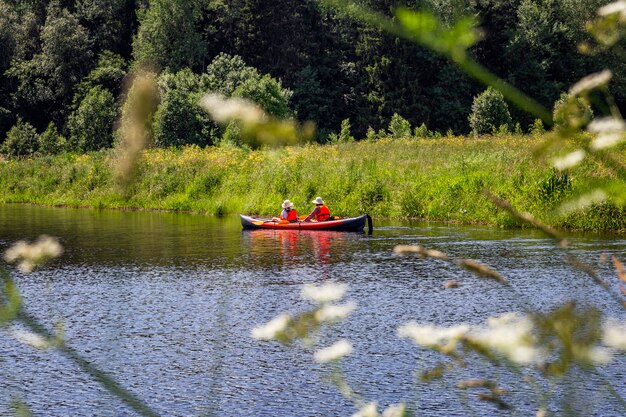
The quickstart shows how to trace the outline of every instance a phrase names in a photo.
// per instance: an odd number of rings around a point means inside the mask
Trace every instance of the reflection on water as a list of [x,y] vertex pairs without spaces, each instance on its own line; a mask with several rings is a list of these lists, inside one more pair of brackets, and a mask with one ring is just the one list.
[[[300,285],[334,280],[350,284],[348,298],[357,302],[358,310],[351,320],[321,334],[323,346],[343,336],[352,339],[356,353],[345,361],[349,380],[367,400],[378,400],[381,406],[409,399],[423,416],[463,416],[469,413],[458,397],[463,394],[452,387],[461,378],[492,377],[497,373],[479,361],[432,384],[416,383],[415,372],[435,366],[441,358],[396,337],[397,326],[409,320],[436,322],[443,325],[462,322],[481,323],[489,316],[528,308],[545,310],[571,299],[597,306],[607,315],[625,319],[624,312],[585,276],[565,265],[563,254],[537,231],[508,231],[484,227],[455,227],[433,224],[379,222],[373,236],[353,233],[267,230],[242,231],[237,216],[223,219],[187,214],[56,209],[12,205],[0,207],[0,250],[21,237],[32,239],[43,233],[58,236],[67,250],[62,259],[33,275],[15,275],[30,312],[49,325],[59,320],[65,324],[68,343],[99,366],[111,371],[121,383],[165,416],[350,416],[355,410],[324,379],[319,366],[312,361],[310,348],[292,348],[251,340],[250,329],[284,311],[297,312],[311,307],[299,297]],[[130,416],[130,411],[56,353],[35,351],[1,336],[0,341],[0,416],[8,413],[11,397],[22,398],[37,416],[93,415],[102,416]],[[573,375],[575,383],[555,397],[550,407],[557,413],[564,397],[583,415],[623,416],[621,405],[606,393],[604,379],[614,385],[623,397],[626,393],[624,356],[595,375]],[[392,255],[393,246],[400,244],[423,244],[456,255],[478,259],[500,271],[511,283],[510,290],[439,261]],[[603,278],[615,284],[614,271],[602,255],[625,256],[626,241],[619,237],[569,235],[576,254],[596,266]],[[516,374],[499,376],[518,415],[534,415],[538,407],[535,396],[525,391]],[[501,414],[492,403],[471,402],[476,415]],[[452,277],[460,282],[460,288],[446,291],[441,284]]]

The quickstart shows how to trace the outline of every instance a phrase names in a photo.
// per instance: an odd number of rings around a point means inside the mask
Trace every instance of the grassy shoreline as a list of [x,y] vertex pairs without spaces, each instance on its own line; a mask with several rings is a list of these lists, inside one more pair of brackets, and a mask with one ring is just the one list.
[[554,212],[559,204],[584,189],[589,179],[597,181],[610,175],[599,165],[588,161],[564,175],[555,171],[546,163],[535,159],[532,152],[541,138],[514,135],[505,137],[420,139],[367,141],[335,145],[310,145],[251,151],[235,148],[211,148],[153,149],[146,151],[137,173],[137,180],[125,191],[116,184],[112,173],[115,161],[111,150],[80,155],[70,154],[0,162],[0,203],[32,203],[41,205],[139,210],[161,210],[195,212],[219,215],[235,213],[278,214],[282,200],[289,198],[294,202],[299,213],[306,213],[312,208],[311,199],[321,194],[334,214],[346,216],[367,212],[373,216],[392,219],[409,218],[518,227],[519,222],[496,208],[483,194],[484,189],[509,200],[519,211],[527,211],[559,228],[590,230],[626,231],[626,209],[612,204],[604,204],[558,217]]

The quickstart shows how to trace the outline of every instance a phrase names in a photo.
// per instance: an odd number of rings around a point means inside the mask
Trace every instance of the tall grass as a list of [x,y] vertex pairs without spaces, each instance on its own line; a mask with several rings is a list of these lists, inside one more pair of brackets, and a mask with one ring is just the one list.
[[496,208],[482,192],[486,189],[509,201],[520,210],[536,213],[550,224],[567,228],[626,231],[626,209],[608,202],[559,217],[553,211],[560,203],[585,189],[588,181],[598,181],[610,175],[601,166],[588,162],[566,172],[555,171],[547,161],[537,161],[532,152],[542,138],[530,136],[511,135],[502,137],[418,139],[387,139],[331,145],[308,145],[250,151],[232,147],[154,149],[146,151],[138,168],[137,179],[128,189],[119,188],[112,172],[114,157],[112,152],[103,151],[81,155],[69,154],[23,160],[11,160],[0,163],[0,202],[87,207],[189,211],[220,215],[235,213],[277,214],[284,199],[291,198],[300,214],[312,209],[311,199],[322,195],[334,214],[348,216],[367,212],[373,216],[389,218],[412,218],[516,226],[520,222]]

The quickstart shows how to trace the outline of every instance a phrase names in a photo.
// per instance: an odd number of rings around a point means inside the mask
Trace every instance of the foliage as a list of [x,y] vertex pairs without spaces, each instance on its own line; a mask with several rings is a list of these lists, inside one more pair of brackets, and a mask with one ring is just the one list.
[[288,102],[291,95],[291,91],[282,88],[281,83],[270,76],[270,75],[266,74],[258,79],[250,78],[241,83],[235,90],[232,95],[234,97],[241,97],[252,101],[256,103],[267,113],[278,118],[285,118],[289,117],[291,112],[288,107]]
[[68,146],[66,138],[61,135],[58,130],[56,126],[53,122],[51,122],[46,129],[39,137],[39,144],[38,149],[39,153],[46,155],[52,155],[60,153],[66,150]]
[[72,150],[84,152],[98,150],[104,148],[112,147],[112,139],[113,125],[118,113],[117,107],[113,96],[109,91],[100,86],[91,88],[76,110],[68,117],[68,129],[70,133],[70,146]]
[[116,97],[120,94],[123,80],[126,75],[126,62],[121,56],[109,51],[104,51],[99,57],[97,66],[85,77],[81,81],[75,88],[75,94],[73,100],[75,106],[78,106],[90,90],[96,86],[101,86],[108,90]]
[[240,56],[221,53],[213,59],[201,76],[200,81],[202,90],[216,92],[228,97],[232,96],[236,89],[245,82],[249,80],[258,80],[260,77],[258,71],[254,68],[247,65]]
[[38,135],[34,127],[28,123],[18,118],[17,124],[8,131],[6,139],[2,145],[1,150],[2,153],[10,157],[33,156],[38,149]]
[[203,62],[204,54],[202,38],[199,23],[201,15],[202,3],[197,0],[154,0],[149,2],[147,10],[142,10],[139,16],[140,24],[137,34],[133,39],[133,57],[137,66],[156,66],[157,69],[173,71],[174,72],[187,67],[194,69],[200,67]]
[[498,130],[502,125],[508,126],[511,122],[511,117],[506,103],[502,94],[490,86],[484,92],[475,97],[472,106],[472,111],[469,117],[469,123],[472,130],[475,135],[488,134]]
[[339,134],[332,133],[329,135],[329,139],[330,143],[347,143],[352,142],[355,140],[350,131],[351,130],[350,119],[344,119],[341,124],[341,126]]
[[[44,24],[41,29],[41,49],[31,58],[13,60],[7,74],[17,80],[17,88],[14,95],[20,108],[26,110],[27,114],[40,113],[35,118],[40,125],[44,119],[46,125],[51,114],[54,121],[60,121],[66,107],[69,103],[74,86],[88,70],[86,63],[90,62],[92,55],[89,36],[87,31],[80,23],[77,18],[65,9],[61,9],[58,2],[51,2],[47,9],[47,16]],[[46,109],[44,113],[32,111],[38,108]]]
[[15,122],[12,113],[7,109],[0,107],[0,145],[4,140],[6,133]]
[[397,113],[394,113],[390,121],[388,129],[391,137],[396,139],[401,138],[407,138],[411,136],[411,127],[410,122],[405,119]]
[[544,133],[545,129],[543,123],[541,119],[536,119],[530,127],[530,133],[534,135],[539,135]]
[[562,93],[560,97],[554,104],[553,116],[554,126],[559,129],[568,130],[575,129],[579,129],[587,125],[593,118],[593,111],[590,106],[582,97],[571,97],[566,93]]
[[206,119],[205,114],[198,105],[199,97],[199,78],[189,70],[185,69],[174,74],[165,73],[160,76],[158,82],[160,89],[161,101],[156,111],[153,124],[154,142],[156,146],[163,147],[178,146],[188,144],[193,144],[201,146],[208,144],[208,135],[209,123]]

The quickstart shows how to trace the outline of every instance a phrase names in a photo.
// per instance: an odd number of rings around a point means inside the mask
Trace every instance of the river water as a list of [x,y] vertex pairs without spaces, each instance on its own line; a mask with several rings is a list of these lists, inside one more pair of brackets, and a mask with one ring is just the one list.
[[[624,310],[584,274],[569,267],[563,253],[537,231],[424,223],[375,222],[373,233],[242,231],[237,217],[218,218],[186,214],[59,209],[17,205],[0,205],[0,250],[22,238],[33,239],[43,233],[58,237],[66,250],[62,258],[29,276],[11,270],[25,301],[26,309],[49,327],[63,322],[67,343],[122,384],[160,414],[168,416],[351,416],[356,410],[328,381],[327,368],[312,361],[313,347],[260,341],[250,338],[250,330],[282,312],[301,313],[312,306],[299,298],[302,284],[335,281],[349,284],[347,299],[357,302],[358,309],[348,321],[321,331],[319,345],[325,347],[341,337],[351,339],[355,352],[343,361],[347,382],[364,398],[384,406],[405,400],[418,416],[534,415],[539,405],[537,396],[522,379],[522,374],[490,367],[479,358],[433,382],[421,383],[415,375],[436,365],[444,358],[397,337],[397,326],[411,320],[447,325],[463,322],[480,324],[489,316],[528,309],[546,311],[569,300],[598,307],[605,316],[626,320]],[[11,402],[19,398],[37,416],[131,416],[135,414],[57,352],[33,350],[0,332],[0,415],[11,415]],[[583,416],[624,416],[625,407],[608,392],[609,383],[622,397],[626,396],[626,358],[622,355],[593,372],[574,371],[556,390],[548,409],[561,415],[568,407]],[[622,236],[568,235],[574,254],[596,267],[602,277],[618,288],[610,256],[626,256],[626,240]],[[392,251],[396,244],[421,244],[456,256],[477,259],[501,272],[511,282],[511,288],[474,276],[442,261],[395,256]],[[475,398],[480,391],[455,389],[458,380],[481,377],[496,379],[509,392],[503,397],[513,408],[507,412]],[[442,284],[451,278],[459,281],[460,287],[446,290]]]

